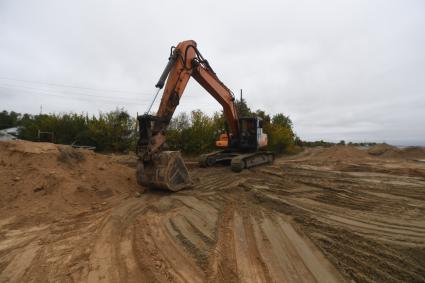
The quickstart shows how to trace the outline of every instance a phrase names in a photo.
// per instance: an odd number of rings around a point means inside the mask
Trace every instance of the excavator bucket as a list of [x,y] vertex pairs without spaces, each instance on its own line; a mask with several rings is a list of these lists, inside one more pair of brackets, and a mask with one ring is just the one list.
[[137,180],[140,185],[156,189],[163,189],[171,191],[178,191],[182,189],[190,187],[192,183],[187,167],[186,167],[179,151],[162,151],[152,161],[146,162],[139,160],[137,167]]

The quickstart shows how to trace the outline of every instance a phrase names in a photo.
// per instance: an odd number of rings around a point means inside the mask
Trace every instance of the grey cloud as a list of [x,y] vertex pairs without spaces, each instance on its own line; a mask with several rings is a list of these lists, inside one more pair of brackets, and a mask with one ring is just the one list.
[[[305,139],[385,141],[398,144],[425,144],[424,115],[425,97],[425,5],[423,1],[186,1],[10,1],[0,1],[0,108],[37,113],[41,103],[46,112],[74,111],[95,113],[100,110],[107,111],[119,106],[126,107],[132,114],[145,111],[154,91],[154,85],[166,63],[170,46],[187,39],[196,39],[201,51],[210,62],[222,80],[236,93],[243,87],[244,94],[252,108],[261,108],[271,113],[284,112],[294,120],[296,132]],[[210,113],[221,108],[196,82],[191,81],[177,111],[188,111],[198,108]],[[90,90],[62,88],[3,79],[10,78],[112,90],[123,90],[127,92],[102,92]]]

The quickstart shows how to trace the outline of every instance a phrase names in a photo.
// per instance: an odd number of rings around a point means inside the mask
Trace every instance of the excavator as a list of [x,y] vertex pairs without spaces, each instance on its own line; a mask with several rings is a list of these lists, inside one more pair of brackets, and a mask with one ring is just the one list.
[[159,107],[156,115],[149,115],[153,102],[146,113],[137,117],[139,128],[139,137],[136,150],[138,157],[137,170],[136,174],[137,180],[140,185],[156,189],[163,189],[171,191],[177,191],[190,187],[193,183],[183,159],[179,151],[168,151],[166,144],[166,131],[169,124],[183,94],[189,80],[192,77],[222,105],[228,128],[227,132],[220,135],[216,145],[220,150],[201,156],[199,164],[203,167],[212,166],[217,163],[230,164],[233,171],[238,172],[251,167],[273,162],[274,156],[273,152],[263,150],[267,143],[267,136],[263,131],[263,120],[258,117],[239,117],[233,93],[217,76],[207,60],[202,56],[197,47],[197,43],[191,39],[179,43],[176,47],[172,47],[168,62],[156,86],[157,90],[155,99],[161,89],[165,86]]

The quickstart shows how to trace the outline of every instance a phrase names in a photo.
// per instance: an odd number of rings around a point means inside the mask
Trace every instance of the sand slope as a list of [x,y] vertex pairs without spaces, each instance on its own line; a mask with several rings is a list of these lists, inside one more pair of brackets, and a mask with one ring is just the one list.
[[130,157],[106,156],[65,146],[17,141],[0,143],[0,282],[341,282],[353,280],[357,282],[425,282],[425,164],[413,161],[375,157],[363,150],[347,147],[309,149],[296,156],[278,159],[273,165],[256,168],[236,174],[226,167],[190,169],[195,184],[193,189],[174,193],[151,191],[139,195]]

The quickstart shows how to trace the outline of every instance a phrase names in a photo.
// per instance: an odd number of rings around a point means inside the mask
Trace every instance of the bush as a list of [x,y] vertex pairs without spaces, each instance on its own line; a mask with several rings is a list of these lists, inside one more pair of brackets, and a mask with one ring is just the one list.
[[[0,113],[0,121],[4,127],[15,126],[20,126],[19,138],[34,141],[42,141],[38,131],[51,133],[45,141],[51,141],[56,143],[67,144],[75,143],[82,145],[95,146],[97,151],[112,151],[123,152],[134,150],[138,137],[136,129],[136,120],[129,115],[124,109],[115,109],[117,110],[89,117],[87,114],[68,113],[31,115],[4,111]],[[172,150],[180,150],[187,154],[198,154],[216,150],[215,143],[221,133],[225,133],[228,127],[223,112],[217,112],[212,116],[208,116],[200,110],[195,110],[189,114],[181,113],[172,119],[166,133],[168,147]],[[289,117],[282,114],[277,114],[272,117],[260,109],[252,113],[245,100],[235,102],[245,118],[257,116],[263,119],[264,132],[268,135],[269,142],[268,149],[280,153],[286,152],[294,146],[295,138],[292,128],[292,122]]]
[[270,124],[267,128],[266,131],[268,134],[268,149],[275,152],[279,154],[286,152],[287,152],[291,149],[290,148],[294,146],[294,135],[291,129],[283,126],[279,125]]
[[13,111],[9,112],[7,111],[4,111],[0,112],[0,130],[8,128],[15,127],[18,125],[18,120],[20,119],[21,115],[20,113],[17,113]]
[[95,146],[98,151],[116,151],[120,152],[127,151],[134,145],[136,140],[135,123],[135,119],[130,117],[128,113],[122,109],[118,109],[107,113],[99,113],[99,117],[93,116],[88,118],[88,115],[72,113],[66,114],[46,114],[34,115],[24,114],[18,123],[20,127],[19,138],[27,140],[36,141],[40,141],[39,131],[52,133],[52,142],[63,144],[69,144],[76,143],[80,145],[86,145]]
[[292,129],[292,122],[289,117],[280,113],[273,116],[270,123],[264,123],[264,131],[268,136],[268,149],[278,154],[289,152],[293,147],[295,143],[295,135]]
[[166,134],[167,138],[167,145],[173,150],[181,150],[187,154],[198,154],[214,150],[215,146],[215,141],[220,133],[224,132],[224,118],[222,118],[220,114],[216,113],[211,118],[200,110],[196,110],[191,112],[190,120],[187,115],[188,114],[182,113],[175,118],[173,118],[168,129]]

